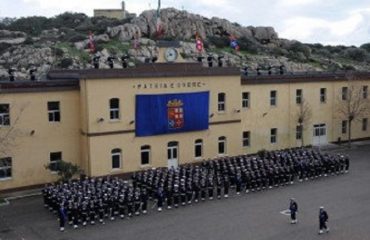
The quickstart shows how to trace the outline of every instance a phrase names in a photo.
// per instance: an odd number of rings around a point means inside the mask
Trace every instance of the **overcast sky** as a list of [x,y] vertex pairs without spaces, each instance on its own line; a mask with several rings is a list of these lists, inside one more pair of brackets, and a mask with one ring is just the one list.
[[[354,45],[358,46],[364,43],[370,42],[370,0],[243,0],[162,0],[162,8],[173,7],[209,17],[215,16],[227,19],[233,22],[237,22],[244,26],[273,26],[281,38],[294,39],[307,43],[318,43],[334,45],[344,44],[345,45]],[[83,12],[92,17],[94,8],[119,8],[122,2],[118,0],[0,0],[0,17],[17,17],[39,15],[51,17],[66,11],[79,12]],[[126,0],[126,9],[130,12],[140,13],[144,10],[156,8],[159,0]]]

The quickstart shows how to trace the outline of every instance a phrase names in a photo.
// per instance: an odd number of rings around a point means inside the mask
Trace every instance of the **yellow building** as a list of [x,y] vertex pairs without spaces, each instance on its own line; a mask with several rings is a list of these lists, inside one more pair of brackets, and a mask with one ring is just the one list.
[[127,11],[126,10],[124,1],[122,1],[121,4],[121,9],[94,9],[94,17],[103,17],[116,19],[121,20],[128,18],[131,18],[136,17],[136,14],[132,14]]
[[[111,174],[122,174],[150,167],[164,167],[199,161],[220,156],[230,156],[256,152],[262,149],[269,150],[300,146],[302,135],[305,144],[322,145],[346,138],[347,125],[343,124],[344,119],[336,114],[337,105],[341,103],[338,96],[343,96],[344,88],[349,85],[344,73],[332,74],[324,74],[243,75],[238,68],[224,67],[205,67],[198,63],[167,63],[145,64],[130,68],[120,69],[57,70],[49,72],[47,80],[34,82],[28,81],[0,81],[0,133],[3,138],[0,153],[0,191],[37,185],[56,180],[56,173],[43,168],[50,162],[56,164],[60,159],[78,164],[88,176],[101,176]],[[154,95],[191,94],[200,92],[209,94],[209,102],[207,116],[207,127],[201,130],[138,136],[137,102],[138,96]],[[353,139],[370,138],[367,115],[360,120],[353,123]],[[370,73],[355,73],[353,83],[361,87],[364,100],[368,98],[367,94],[370,77]],[[301,129],[297,121],[303,99],[312,112],[311,117],[305,121]],[[172,61],[172,56],[169,51],[165,59]],[[148,105],[147,111],[156,112]]]

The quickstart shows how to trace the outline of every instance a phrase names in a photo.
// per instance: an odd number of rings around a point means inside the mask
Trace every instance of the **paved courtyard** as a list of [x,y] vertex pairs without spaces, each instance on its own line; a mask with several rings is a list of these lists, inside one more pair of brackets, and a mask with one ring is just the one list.
[[[214,240],[229,239],[236,240],[240,239],[263,240],[307,240],[318,239],[353,240],[370,240],[370,145],[365,145],[348,151],[339,150],[348,153],[351,157],[351,165],[349,174],[316,179],[281,188],[255,193],[243,194],[239,196],[232,195],[230,199],[215,200],[184,207],[174,210],[164,210],[161,214],[151,210],[147,216],[141,216],[123,220],[109,221],[104,225],[89,226],[75,230],[67,226],[66,231],[61,233],[58,228],[58,223],[55,216],[43,208],[41,196],[27,198],[11,201],[11,205],[0,207],[0,240],[16,239],[35,240],[45,239],[50,240],[84,239],[93,240],[103,239],[110,240],[120,239],[131,240],[189,240],[206,239]],[[329,226],[331,230],[330,234],[318,235],[318,211],[320,205],[324,205],[329,215]],[[298,224],[293,226],[289,222],[289,217],[279,212],[288,208],[290,197],[295,197],[299,205]]]

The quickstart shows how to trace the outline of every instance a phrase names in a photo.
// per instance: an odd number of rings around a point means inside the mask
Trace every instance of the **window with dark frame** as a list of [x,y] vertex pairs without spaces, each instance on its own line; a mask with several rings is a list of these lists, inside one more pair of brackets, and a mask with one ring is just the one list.
[[367,99],[368,97],[368,86],[364,86],[363,85],[362,92],[363,99]]
[[201,158],[203,155],[203,141],[202,139],[198,139],[195,141],[194,150],[194,154],[195,158]]
[[303,127],[302,125],[298,125],[297,127],[296,125],[296,140],[301,140],[302,139],[302,135]]
[[48,112],[48,116],[49,122],[60,122],[60,102],[57,101],[47,102]]
[[272,128],[270,131],[270,143],[274,144],[277,143],[277,128]]
[[250,131],[243,131],[242,141],[242,145],[243,147],[247,147],[250,146]]
[[6,157],[4,158],[0,158],[0,179],[5,179],[12,178],[12,158],[10,157]]
[[226,154],[226,137],[222,136],[223,137],[219,137],[218,142],[218,154]]
[[342,100],[345,101],[348,99],[348,87],[342,87]]
[[242,108],[245,109],[250,107],[250,93],[248,92],[243,92],[242,95]]
[[368,118],[363,118],[362,121],[362,131],[367,131],[368,127]]
[[326,103],[326,88],[320,88],[320,102],[322,103]]
[[120,113],[119,115],[120,110],[119,105],[119,99],[117,98],[113,98],[111,99],[110,100],[110,120],[116,120],[120,119]]
[[296,104],[302,104],[302,102],[303,90],[301,89],[296,89]]
[[277,92],[276,90],[272,90],[271,92],[270,90],[270,106],[276,106],[277,104]]
[[62,152],[51,152],[50,155],[50,170],[53,172],[57,172],[60,168],[60,163],[62,159]]
[[10,124],[10,112],[9,108],[10,110],[9,104],[0,104],[0,126],[9,126]]
[[151,147],[149,145],[145,145],[141,147],[141,165],[146,165],[150,164],[150,157]]
[[111,152],[112,169],[120,169],[121,167],[121,163],[122,153],[121,149],[115,148],[117,149],[113,149]]
[[218,112],[224,112],[225,110],[226,98],[225,93],[219,93],[218,96]]
[[342,122],[341,129],[342,134],[346,134],[347,132],[347,127],[348,123],[347,125],[348,121],[347,120],[343,120]]

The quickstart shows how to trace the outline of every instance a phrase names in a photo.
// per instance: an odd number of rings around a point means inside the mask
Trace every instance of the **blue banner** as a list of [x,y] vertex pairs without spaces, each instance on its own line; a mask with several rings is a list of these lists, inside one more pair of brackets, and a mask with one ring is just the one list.
[[135,118],[136,130],[136,136],[149,136],[163,134],[175,133],[191,131],[205,130],[208,129],[209,119],[209,92],[198,92],[194,93],[168,94],[144,95],[136,95],[136,114]]

